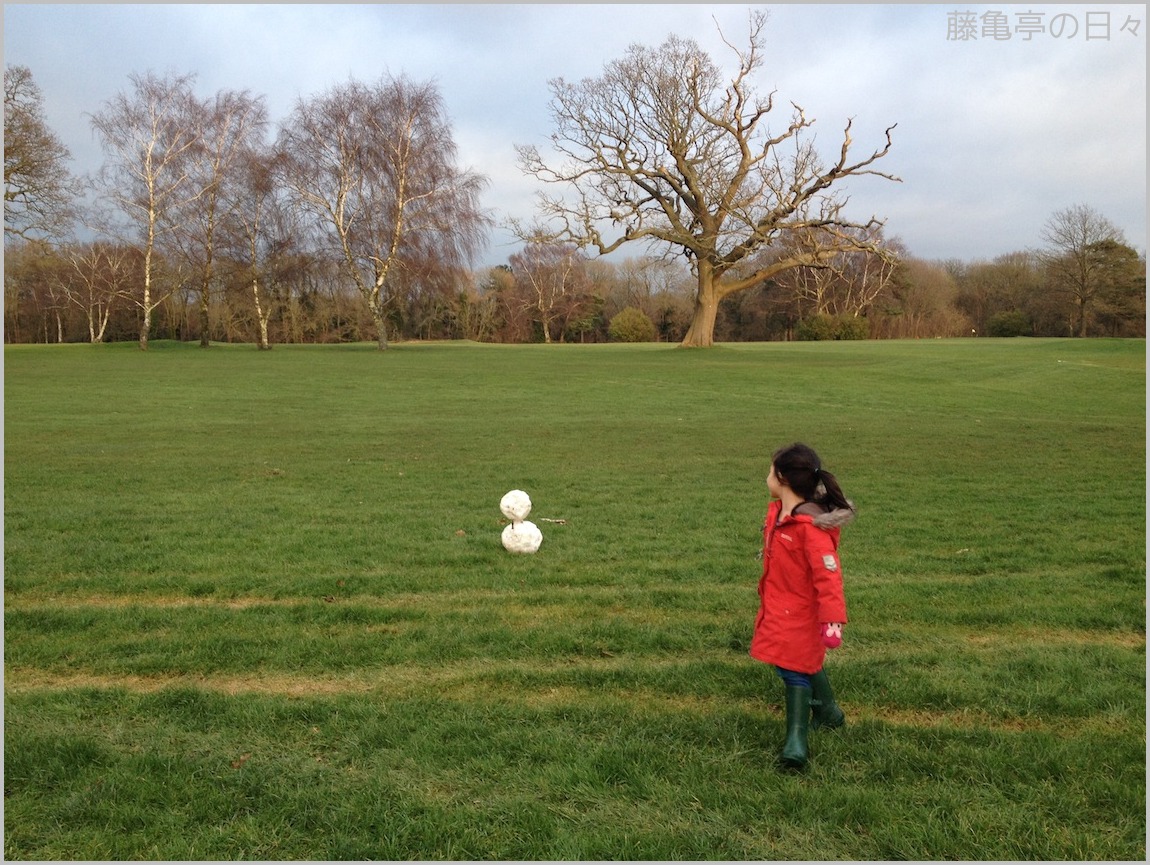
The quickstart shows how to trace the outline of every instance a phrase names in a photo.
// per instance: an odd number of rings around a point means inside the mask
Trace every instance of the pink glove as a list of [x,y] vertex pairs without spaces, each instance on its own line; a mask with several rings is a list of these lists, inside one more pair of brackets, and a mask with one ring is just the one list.
[[820,635],[824,644],[827,648],[832,649],[839,647],[842,642],[842,629],[843,627],[841,623],[824,623],[820,625]]

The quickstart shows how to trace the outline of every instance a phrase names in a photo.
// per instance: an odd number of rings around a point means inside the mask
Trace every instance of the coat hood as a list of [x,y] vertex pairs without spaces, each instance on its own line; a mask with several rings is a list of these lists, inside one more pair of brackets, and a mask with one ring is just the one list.
[[851,508],[838,508],[829,512],[825,512],[814,517],[813,524],[818,527],[824,529],[835,528],[840,528],[855,520],[856,512]]
[[817,527],[823,529],[841,528],[854,520],[856,515],[853,505],[849,508],[838,508],[828,511],[823,510],[818,504],[807,502],[796,508],[795,513],[812,517],[812,523]]

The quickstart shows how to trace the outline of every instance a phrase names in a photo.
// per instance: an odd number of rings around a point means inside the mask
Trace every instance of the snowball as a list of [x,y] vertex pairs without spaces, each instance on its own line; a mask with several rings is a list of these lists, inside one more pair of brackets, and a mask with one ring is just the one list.
[[531,501],[527,493],[521,490],[516,489],[510,491],[503,496],[500,502],[500,508],[503,514],[514,523],[524,520],[531,511]]
[[539,548],[542,542],[542,534],[539,528],[533,523],[529,521],[512,522],[504,528],[501,537],[504,548],[510,552],[517,553],[535,553]]

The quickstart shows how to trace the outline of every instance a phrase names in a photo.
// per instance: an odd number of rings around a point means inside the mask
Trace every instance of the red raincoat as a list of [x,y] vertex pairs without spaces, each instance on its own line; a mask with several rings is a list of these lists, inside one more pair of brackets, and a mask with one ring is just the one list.
[[783,503],[775,499],[769,506],[764,526],[763,574],[758,587],[761,604],[755,623],[749,653],[755,659],[795,672],[813,674],[822,669],[826,651],[819,629],[820,623],[847,622],[840,563],[837,551],[841,525],[853,518],[853,512],[844,509],[816,515],[793,513],[776,526]]

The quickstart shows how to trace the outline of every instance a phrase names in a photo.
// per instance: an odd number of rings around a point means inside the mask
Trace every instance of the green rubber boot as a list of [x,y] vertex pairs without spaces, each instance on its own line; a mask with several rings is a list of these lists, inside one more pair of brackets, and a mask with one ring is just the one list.
[[817,730],[821,728],[834,729],[842,727],[845,723],[845,715],[835,701],[834,694],[824,669],[809,677],[812,691],[810,703],[811,709],[811,729]]
[[811,712],[810,707],[811,689],[804,687],[791,685],[786,687],[786,739],[778,760],[780,767],[787,769],[802,770],[808,763],[808,730]]

